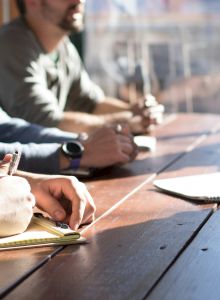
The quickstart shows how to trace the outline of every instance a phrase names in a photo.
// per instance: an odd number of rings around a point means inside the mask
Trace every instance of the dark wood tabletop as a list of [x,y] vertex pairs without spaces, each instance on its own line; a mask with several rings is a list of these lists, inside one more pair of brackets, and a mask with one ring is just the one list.
[[216,204],[198,204],[159,192],[155,189],[152,183],[154,179],[214,172],[220,169],[220,116],[208,114],[180,114],[168,116],[164,123],[155,130],[157,145],[155,152],[141,152],[135,161],[125,166],[107,169],[99,176],[86,182],[97,206],[96,220],[92,225],[82,228],[82,233],[88,240],[88,244],[80,245],[35,248],[0,252],[0,298],[9,299],[56,299],[86,299],[93,300],[142,299],[159,300],[220,299],[220,215]]

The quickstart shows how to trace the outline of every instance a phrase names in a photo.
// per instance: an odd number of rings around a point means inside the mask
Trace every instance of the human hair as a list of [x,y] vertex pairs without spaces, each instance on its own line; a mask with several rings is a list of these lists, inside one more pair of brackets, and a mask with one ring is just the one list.
[[26,11],[25,6],[24,0],[16,0],[16,4],[19,11],[21,15],[24,15]]

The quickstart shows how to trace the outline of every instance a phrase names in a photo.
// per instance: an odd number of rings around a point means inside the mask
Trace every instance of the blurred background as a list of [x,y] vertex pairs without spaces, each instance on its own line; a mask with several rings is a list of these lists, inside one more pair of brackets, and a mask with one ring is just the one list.
[[[107,94],[119,97],[127,101],[132,101],[138,95],[150,92],[164,105],[167,112],[201,112],[220,113],[220,0],[106,0],[87,0],[84,32],[71,38],[77,47],[89,73],[94,80],[101,85]],[[14,0],[1,0],[0,18],[2,23],[16,16],[16,11]]]

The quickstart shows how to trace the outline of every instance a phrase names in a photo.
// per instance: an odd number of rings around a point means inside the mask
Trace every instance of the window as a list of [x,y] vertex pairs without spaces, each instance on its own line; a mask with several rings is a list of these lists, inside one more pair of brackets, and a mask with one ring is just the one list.
[[167,111],[220,112],[220,78],[219,74],[220,66],[220,0],[214,0],[105,0],[89,0],[87,4],[86,12],[85,63],[93,79],[103,87],[107,94],[127,99],[134,97],[134,86],[136,93],[152,92],[165,106]]

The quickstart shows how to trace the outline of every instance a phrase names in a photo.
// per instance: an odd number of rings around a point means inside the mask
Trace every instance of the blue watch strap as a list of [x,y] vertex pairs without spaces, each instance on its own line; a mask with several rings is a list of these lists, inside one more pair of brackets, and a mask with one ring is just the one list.
[[80,165],[80,160],[82,159],[78,158],[74,158],[76,159],[71,159],[70,162],[69,168],[67,169],[77,170],[78,169]]

